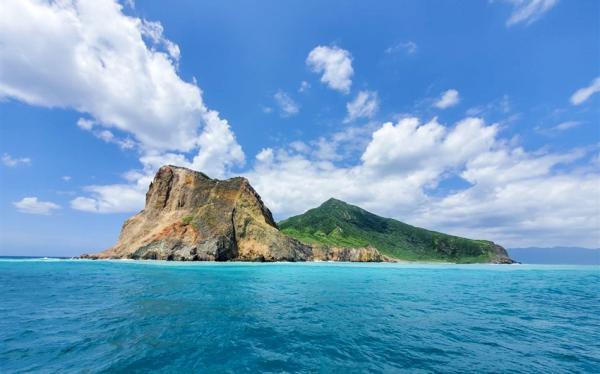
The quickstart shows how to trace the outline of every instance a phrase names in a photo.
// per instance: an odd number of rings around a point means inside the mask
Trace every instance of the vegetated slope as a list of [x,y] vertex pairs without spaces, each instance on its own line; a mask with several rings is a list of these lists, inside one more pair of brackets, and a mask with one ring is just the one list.
[[342,247],[364,247],[370,245],[376,248],[383,254],[398,259],[408,260],[441,261],[464,263],[490,262],[497,263],[512,263],[504,248],[492,242],[483,240],[472,240],[415,227],[393,219],[381,217],[360,208],[332,198],[327,201],[317,208],[310,210],[303,214],[289,218],[279,223],[280,228],[284,233],[305,243]]

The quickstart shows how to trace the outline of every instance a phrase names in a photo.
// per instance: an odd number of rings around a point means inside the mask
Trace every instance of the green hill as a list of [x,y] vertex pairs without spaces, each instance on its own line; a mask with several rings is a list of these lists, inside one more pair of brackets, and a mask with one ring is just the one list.
[[308,244],[320,244],[333,247],[363,247],[370,245],[376,248],[384,255],[398,259],[416,261],[443,261],[461,263],[512,263],[504,248],[489,241],[481,240],[473,240],[449,235],[412,226],[393,219],[381,217],[360,208],[332,198],[328,200],[318,207],[307,211],[303,214],[289,218],[279,223],[281,231],[288,235]]

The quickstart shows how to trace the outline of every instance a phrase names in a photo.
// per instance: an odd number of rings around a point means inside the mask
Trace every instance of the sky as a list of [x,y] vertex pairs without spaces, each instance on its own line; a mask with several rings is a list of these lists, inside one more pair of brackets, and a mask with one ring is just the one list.
[[506,247],[545,246],[600,247],[600,2],[593,0],[399,1],[284,1],[238,2],[81,0],[75,1],[0,0],[0,255],[75,255],[102,250],[116,242],[123,220],[143,208],[145,194],[156,170],[164,164],[186,166],[220,179],[241,175],[247,177],[278,220],[301,213],[334,197],[410,224],[470,238],[492,240]]

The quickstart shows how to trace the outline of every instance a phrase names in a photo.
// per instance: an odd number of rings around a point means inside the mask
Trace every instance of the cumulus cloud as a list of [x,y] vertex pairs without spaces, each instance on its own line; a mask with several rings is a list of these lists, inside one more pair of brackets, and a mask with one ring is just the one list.
[[[319,138],[317,142],[335,145],[337,155],[341,154],[338,149],[357,143],[361,149],[356,162],[353,156],[334,159],[321,157],[303,142],[293,142],[287,147],[263,151],[257,159],[257,166],[246,174],[270,208],[281,218],[300,213],[332,197],[336,197],[386,216],[390,216],[409,223],[468,237],[490,239],[507,246],[538,245],[571,245],[594,246],[594,241],[600,234],[597,193],[600,175],[592,169],[572,169],[568,171],[563,167],[583,158],[587,152],[577,150],[563,154],[558,154],[540,151],[530,152],[500,137],[500,127],[495,124],[487,124],[480,118],[466,118],[451,126],[443,125],[435,119],[425,123],[410,116],[395,123],[385,123],[370,131],[355,131],[342,136],[338,133],[328,138]],[[455,190],[440,187],[445,180],[462,179],[464,186]]]
[[[3,6],[0,25],[0,97],[17,99],[32,105],[51,107],[71,108],[90,115],[94,121],[87,123],[115,128],[133,135],[143,149],[189,151],[196,149],[204,126],[217,113],[206,108],[203,102],[200,88],[193,83],[183,81],[177,74],[175,63],[179,55],[175,46],[164,38],[162,26],[158,23],[126,16],[122,13],[120,4],[110,0],[83,0],[75,2],[39,2],[31,0],[18,1],[8,0]],[[147,45],[144,39],[150,39],[151,46]]]
[[139,141],[147,147],[187,150],[193,149],[197,133],[199,120],[206,109],[203,105],[198,87],[181,80],[177,75],[169,54],[149,49],[143,39],[144,20],[123,16],[120,4],[109,0],[68,2],[9,1],[4,3],[0,28],[0,58],[2,69],[0,84],[0,96],[14,98],[33,105],[68,108],[88,113],[105,126],[133,133]]
[[262,163],[268,163],[272,162],[273,158],[273,149],[271,148],[263,148],[256,156],[256,160],[257,160]]
[[13,204],[19,212],[29,214],[46,215],[50,215],[53,211],[61,208],[59,205],[52,202],[46,201],[41,201],[36,197],[26,197],[21,200],[13,203]]
[[595,78],[589,86],[579,89],[571,96],[570,101],[572,105],[580,105],[589,99],[593,95],[600,92],[600,77]]
[[346,106],[347,110],[347,115],[344,122],[351,122],[359,118],[372,118],[377,112],[379,108],[379,100],[377,92],[371,91],[360,91],[353,101],[348,102]]
[[439,175],[444,170],[463,164],[472,157],[491,147],[494,142],[497,131],[497,125],[486,126],[481,119],[469,118],[459,122],[451,131],[442,125],[435,118],[422,126],[417,118],[407,118],[401,120],[395,125],[387,123],[373,133],[372,139],[361,158],[365,165],[374,170],[380,170],[385,173],[402,171],[406,173],[429,170],[432,175]]
[[281,116],[286,117],[292,116],[298,114],[300,108],[299,104],[294,101],[288,94],[281,90],[279,90],[275,93],[274,98],[281,112]]
[[141,210],[143,207],[146,191],[152,178],[141,178],[139,182],[145,181],[148,183],[103,185],[95,186],[87,186],[86,189],[90,196],[86,197],[81,196],[71,200],[70,204],[71,208],[78,210],[95,213],[114,213],[131,212]]
[[[260,170],[249,173],[249,177],[276,212],[282,215],[296,214],[333,196],[338,197],[387,214],[405,209],[414,209],[414,204],[426,200],[425,187],[435,185],[445,172],[458,169],[469,158],[492,147],[498,130],[496,125],[485,125],[481,119],[465,119],[452,128],[448,128],[438,123],[436,119],[422,125],[417,118],[405,118],[395,124],[387,123],[380,126],[374,131],[354,129],[347,132],[334,134],[331,138],[320,138],[316,143],[327,144],[335,148],[357,145],[360,149],[358,163],[340,166],[333,163],[332,157],[325,157],[315,152],[295,152],[293,148],[273,150],[271,162]],[[352,155],[345,155],[344,159],[353,159]]]
[[354,72],[352,66],[352,56],[348,51],[335,46],[331,47],[327,46],[316,46],[309,54],[306,60],[307,64],[314,73],[322,74],[321,81],[326,84],[332,89],[345,93],[349,93],[352,82],[351,78]]
[[558,3],[558,0],[506,0],[513,5],[513,10],[509,18],[506,23],[507,26],[512,26],[521,23],[528,25],[534,22],[540,18]]
[[434,106],[440,109],[445,109],[454,106],[459,103],[460,100],[458,91],[454,89],[449,89],[442,94],[439,100],[437,100],[434,104]]
[[600,183],[600,175],[590,170],[574,170],[567,173],[558,166],[568,164],[582,157],[584,153],[576,151],[565,154],[544,154],[538,155],[525,152],[522,148],[502,148],[483,153],[467,163],[461,176],[473,184],[470,188],[451,194],[441,199],[432,199],[429,204],[423,205],[415,215],[414,222],[418,224],[438,226],[458,234],[492,239],[510,246],[540,246],[563,245],[597,246],[597,241],[600,234],[599,206],[597,198],[597,190]]
[[168,54],[174,61],[178,62],[180,57],[180,50],[178,45],[165,38],[163,34],[164,30],[161,22],[142,20],[140,28],[142,35],[150,39],[153,45],[159,47],[164,47]]
[[[40,2],[33,0],[7,0],[0,15],[0,99],[12,98],[32,105],[73,109],[90,117],[78,120],[78,126],[105,141],[118,144],[123,149],[136,148],[140,153],[144,178],[152,174],[158,160],[177,160],[180,165],[201,169],[216,176],[224,176],[232,167],[244,165],[244,154],[228,124],[216,111],[207,108],[202,99],[202,92],[195,82],[182,81],[177,72],[177,65],[180,55],[179,47],[165,37],[163,28],[160,23],[123,15],[119,2],[111,0],[82,0],[74,2]],[[111,204],[112,193],[128,194],[117,188],[100,189],[93,185],[89,191],[94,195],[83,198],[94,199],[98,211],[107,211],[117,204]],[[131,135],[133,139],[116,137],[115,131]],[[137,185],[130,183],[119,187],[127,186],[137,193]],[[80,207],[83,200],[79,199],[73,206]]]
[[27,166],[31,165],[31,159],[28,157],[14,157],[7,153],[4,153],[1,159],[3,164],[8,167],[15,167],[23,165]]

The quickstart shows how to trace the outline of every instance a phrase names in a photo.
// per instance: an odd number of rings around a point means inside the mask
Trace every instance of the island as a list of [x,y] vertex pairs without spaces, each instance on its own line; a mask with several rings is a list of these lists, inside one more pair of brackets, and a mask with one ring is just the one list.
[[82,255],[81,258],[98,259],[135,259],[193,261],[341,261],[361,262],[404,261],[436,261],[460,263],[512,263],[505,249],[490,241],[467,239],[418,228],[392,219],[381,217],[336,199],[331,199],[299,216],[292,217],[277,224],[268,208],[246,178],[236,177],[224,180],[213,179],[200,172],[167,164],[158,170],[148,190],[144,209],[124,222],[118,241],[114,246],[99,253]]

